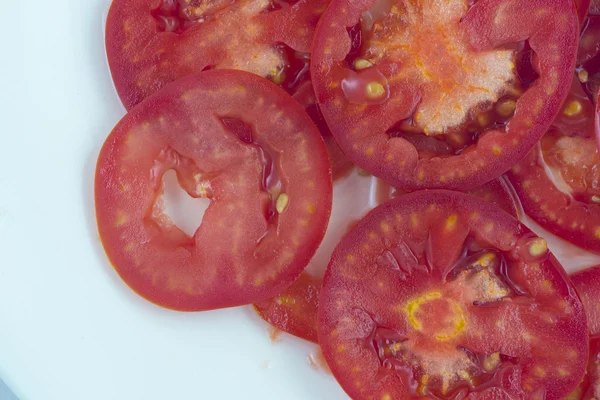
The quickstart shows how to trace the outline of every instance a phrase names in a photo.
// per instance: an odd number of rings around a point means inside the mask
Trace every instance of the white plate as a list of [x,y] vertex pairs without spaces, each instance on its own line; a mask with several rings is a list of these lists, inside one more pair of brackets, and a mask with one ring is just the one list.
[[[121,282],[106,260],[97,236],[93,208],[93,178],[96,158],[102,142],[124,112],[112,87],[103,48],[103,22],[110,0],[2,1],[0,84],[1,147],[0,178],[0,375],[22,400],[88,400],[239,399],[334,400],[347,398],[330,375],[312,368],[307,358],[316,351],[314,346],[286,335],[276,344],[270,340],[267,326],[247,307],[212,312],[186,314],[162,310],[137,297]],[[337,188],[336,215],[360,214],[370,200],[370,179],[354,177]],[[584,254],[569,265],[575,268],[599,262]],[[333,244],[340,233],[332,232],[325,241]],[[339,198],[362,199],[341,206]],[[345,231],[345,222],[337,224],[339,232]],[[319,255],[322,264],[326,250]]]

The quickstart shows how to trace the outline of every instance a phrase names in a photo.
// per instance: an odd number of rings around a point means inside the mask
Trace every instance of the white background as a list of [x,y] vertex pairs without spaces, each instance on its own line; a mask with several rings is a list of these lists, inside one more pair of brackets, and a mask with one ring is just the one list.
[[[103,47],[103,23],[110,0],[49,0],[1,1],[0,46],[0,320],[0,375],[22,400],[126,400],[190,399],[335,400],[347,398],[329,374],[311,368],[306,358],[315,352],[315,346],[286,335],[277,344],[270,340],[267,326],[248,307],[204,313],[184,314],[162,310],[138,298],[121,282],[106,260],[97,236],[93,207],[93,178],[96,158],[102,142],[124,112],[111,84]],[[336,189],[336,215],[360,215],[369,198],[369,178],[354,178]],[[572,265],[591,265],[596,261],[577,251],[581,258],[569,258]],[[337,240],[345,222],[328,235],[329,246]],[[317,260],[321,265],[326,258],[325,249]],[[341,204],[342,198],[353,199],[354,204]]]

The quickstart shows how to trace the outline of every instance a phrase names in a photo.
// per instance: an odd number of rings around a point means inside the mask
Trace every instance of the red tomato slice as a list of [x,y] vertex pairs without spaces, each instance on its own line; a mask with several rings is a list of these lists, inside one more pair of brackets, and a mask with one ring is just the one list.
[[550,232],[576,245],[593,252],[600,253],[600,161],[595,143],[594,106],[577,77],[573,81],[572,90],[563,107],[562,111],[549,131],[523,161],[513,167],[508,175],[522,203],[525,213]]
[[571,279],[580,296],[584,306],[588,320],[588,324],[590,335],[594,337],[600,336],[600,266],[587,269],[571,275]]
[[[350,0],[334,0],[324,14],[316,32],[312,55],[311,75],[321,110],[342,150],[360,167],[396,186],[411,190],[440,187],[463,190],[477,187],[499,176],[527,154],[548,128],[568,93],[577,50],[579,23],[574,2],[559,0],[479,0],[471,8],[469,0],[434,1]],[[523,15],[531,16],[526,24],[520,22]]]
[[[255,309],[262,318],[277,328],[298,337],[317,343],[318,339],[317,330],[318,323],[317,318],[319,303],[320,291],[322,284],[322,276],[316,277],[304,272],[299,279],[287,289],[277,296],[259,303],[255,304]],[[509,182],[502,177],[488,183],[482,187],[469,191],[468,193],[500,208],[518,219],[520,212],[520,205]],[[385,186],[377,198],[378,201],[383,202],[406,193],[399,190],[393,190],[386,184],[382,182]]]
[[582,382],[576,390],[564,400],[597,400],[600,396],[600,338],[590,340],[590,357],[589,357],[587,374]]
[[588,354],[587,324],[582,304],[564,270],[548,250],[545,240],[536,236],[508,214],[474,197],[455,192],[434,190],[412,193],[387,202],[369,213],[337,246],[324,277],[319,313],[319,339],[324,356],[334,375],[345,391],[355,400],[372,399],[442,398],[497,399],[522,398],[560,400],[574,390],[584,375]]
[[301,83],[308,70],[307,64],[298,66],[294,61],[295,52],[308,53],[318,19],[326,7],[329,0],[240,0],[234,2],[230,0],[114,0],[108,16],[106,28],[106,44],[108,58],[115,86],[127,110],[167,84],[189,74],[211,68],[240,69],[255,73],[288,87]]
[[[140,295],[161,306],[179,310],[205,310],[246,304],[272,297],[290,285],[297,278],[313,255],[323,237],[331,210],[332,190],[329,162],[321,137],[303,108],[283,91],[264,79],[245,72],[214,70],[184,78],[160,91],[130,111],[115,128],[103,146],[98,161],[95,185],[97,218],[101,239],[110,260],[125,282]],[[163,212],[162,175],[171,168],[176,171],[180,183],[190,196],[209,198],[211,202],[194,237],[187,236]]]
[[579,272],[572,275],[571,279],[582,301],[587,316],[588,322],[589,332],[592,339],[590,342],[590,354],[587,374],[583,382],[573,394],[566,399],[569,400],[590,400],[600,398],[600,305],[599,301],[600,297],[600,266],[596,266]]

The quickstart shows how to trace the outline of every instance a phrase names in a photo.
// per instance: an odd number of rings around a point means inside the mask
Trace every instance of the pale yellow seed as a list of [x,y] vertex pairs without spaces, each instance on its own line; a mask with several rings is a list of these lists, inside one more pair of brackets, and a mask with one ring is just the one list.
[[548,250],[547,243],[545,239],[541,238],[536,238],[538,239],[533,240],[530,245],[529,248],[529,252],[531,256],[538,257],[544,255]]
[[373,64],[369,61],[368,60],[359,58],[355,61],[354,66],[356,70],[362,70],[371,67]]
[[488,372],[490,372],[494,370],[499,366],[500,362],[500,357],[499,353],[493,353],[485,358],[483,363],[484,369]]
[[516,107],[516,101],[511,99],[507,99],[501,101],[497,103],[496,107],[496,111],[500,116],[504,117],[508,117],[512,116],[515,111]]
[[600,203],[600,196],[594,195],[593,195],[591,199],[592,201],[592,202],[596,203]]
[[278,196],[278,197],[276,201],[276,209],[279,214],[283,213],[287,207],[289,203],[289,197],[287,194],[283,193]]
[[583,69],[578,73],[578,77],[581,83],[587,83],[589,79],[589,74],[587,70]]
[[369,98],[374,99],[381,98],[385,93],[385,89],[383,85],[377,82],[372,82],[367,85],[366,89],[366,93]]
[[573,117],[578,115],[582,112],[583,108],[582,103],[576,100],[573,100],[566,104],[566,105],[563,110],[563,114],[569,117]]

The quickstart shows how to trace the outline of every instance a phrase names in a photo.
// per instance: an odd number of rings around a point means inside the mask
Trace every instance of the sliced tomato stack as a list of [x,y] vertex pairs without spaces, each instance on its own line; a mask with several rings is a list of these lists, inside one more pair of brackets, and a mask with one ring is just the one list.
[[[107,55],[115,87],[128,112],[109,135],[99,154],[95,180],[96,215],[100,237],[114,269],[135,292],[159,306],[181,311],[199,311],[253,304],[260,316],[279,329],[319,344],[336,380],[354,400],[443,399],[598,399],[600,268],[568,277],[543,240],[518,221],[525,213],[552,232],[580,246],[600,253],[600,165],[595,139],[600,133],[596,120],[600,85],[600,2],[588,0],[113,0],[106,27]],[[361,169],[348,179],[370,179],[369,207],[376,207],[357,222],[349,213],[333,221],[336,245],[321,244],[331,215],[333,183],[349,176],[355,165]],[[189,236],[166,215],[163,176],[173,169],[180,187],[192,197],[211,201],[197,230]],[[332,255],[323,274],[310,274],[305,269],[319,246]],[[357,200],[335,198],[340,203]]]
[[536,236],[516,220],[496,207],[471,196],[445,191],[427,191],[402,196],[377,208],[365,217],[337,246],[324,278],[319,315],[319,339],[325,357],[336,378],[353,399],[401,399],[424,396],[430,398],[533,398],[562,399],[580,382],[587,363],[587,325],[582,305],[563,269],[548,251],[545,240]]

